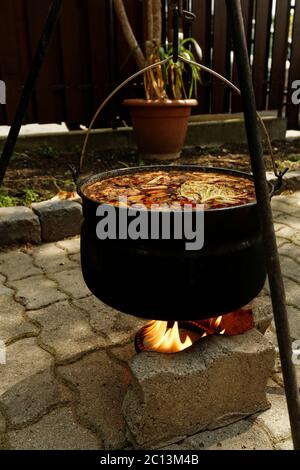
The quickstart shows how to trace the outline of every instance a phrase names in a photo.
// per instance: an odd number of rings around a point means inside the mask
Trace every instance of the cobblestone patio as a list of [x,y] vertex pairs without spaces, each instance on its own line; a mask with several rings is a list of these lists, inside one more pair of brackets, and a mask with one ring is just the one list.
[[[33,247],[24,247],[0,253],[0,339],[6,343],[7,364],[0,364],[0,449],[120,449],[129,447],[121,407],[130,378],[126,360],[134,354],[133,339],[137,329],[145,322],[119,313],[103,304],[90,294],[82,279],[79,256],[79,237]],[[290,449],[292,445],[279,360],[268,386],[268,398],[272,405],[270,410],[218,430],[203,432],[172,445],[167,449]],[[292,339],[300,339],[300,191],[287,196],[280,196],[273,199],[273,208],[287,294],[287,299]],[[272,325],[267,334],[270,340],[276,342],[274,330]],[[297,371],[300,381],[300,365]]]

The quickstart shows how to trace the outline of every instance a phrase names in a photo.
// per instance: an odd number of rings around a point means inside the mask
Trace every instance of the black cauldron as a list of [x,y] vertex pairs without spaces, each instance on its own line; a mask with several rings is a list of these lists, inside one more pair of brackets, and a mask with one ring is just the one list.
[[[112,239],[98,240],[96,233],[96,227],[99,221],[96,211],[100,203],[93,201],[84,194],[85,188],[93,182],[115,176],[150,170],[216,172],[248,179],[253,177],[247,173],[224,169],[181,165],[179,166],[157,166],[121,169],[105,172],[88,178],[78,185],[78,190],[83,202],[83,221],[81,235],[81,260],[83,276],[88,287],[95,296],[107,304],[120,311],[140,317],[159,320],[196,320],[210,318],[233,311],[245,305],[258,295],[266,280],[266,271],[261,230],[256,202],[225,208],[205,211],[205,236],[203,249],[196,251],[186,251],[185,240],[148,240]],[[270,184],[270,198],[274,190]],[[116,211],[129,209],[116,207]]]

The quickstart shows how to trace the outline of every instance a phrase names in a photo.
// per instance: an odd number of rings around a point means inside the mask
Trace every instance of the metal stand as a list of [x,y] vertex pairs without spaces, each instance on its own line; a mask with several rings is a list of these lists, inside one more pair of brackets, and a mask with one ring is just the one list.
[[60,13],[63,0],[53,0],[51,5],[49,11],[39,43],[23,90],[20,99],[14,118],[14,119],[4,146],[0,160],[0,187],[1,187],[8,166],[13,153],[28,106],[39,72],[44,61],[47,49]]
[[263,156],[263,152],[256,114],[256,106],[248,55],[240,0],[226,0],[228,14],[230,20],[234,49],[242,99],[248,143],[259,211],[262,228],[266,261],[275,322],[286,395],[292,435],[295,450],[300,450],[300,401],[295,370],[292,360],[292,351],[289,326],[285,300],[285,293],[275,235],[272,214],[268,192]]
[[[295,449],[300,451],[300,402],[296,376],[292,360],[292,352],[289,327],[285,301],[285,294],[273,224],[272,213],[269,198],[263,158],[263,153],[256,113],[256,107],[246,43],[240,0],[226,0],[228,14],[231,22],[231,28],[241,91],[249,149],[259,211],[262,227],[267,267],[279,348],[293,440]],[[1,185],[18,137],[21,125],[25,115],[29,101],[53,31],[61,9],[62,0],[53,0],[28,78],[18,106],[10,132],[3,150],[0,162],[0,185]],[[175,48],[174,57],[177,57],[178,49]],[[114,94],[121,86],[119,86],[110,96]],[[127,84],[128,79],[122,85]]]

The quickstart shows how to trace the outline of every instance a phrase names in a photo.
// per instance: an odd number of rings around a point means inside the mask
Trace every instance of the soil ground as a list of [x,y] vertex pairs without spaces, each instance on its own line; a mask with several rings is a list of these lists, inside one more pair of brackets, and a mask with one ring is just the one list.
[[[72,174],[68,166],[78,167],[80,151],[77,147],[67,152],[59,153],[51,147],[41,147],[41,148],[20,153],[15,153],[6,174],[5,180],[0,192],[0,206],[21,205],[28,205],[34,202],[48,199],[58,194],[63,198],[69,197],[71,192],[75,190]],[[250,163],[246,144],[232,145],[226,145],[211,147],[197,147],[184,149],[182,157],[174,162],[164,162],[168,164],[189,164],[227,168],[250,171]],[[85,162],[83,175],[94,174],[110,169],[158,163],[153,161],[142,160],[135,150],[95,152],[87,154]],[[287,167],[291,169],[300,169],[300,139],[291,141],[278,141],[273,143],[274,154],[278,165],[281,169]],[[271,162],[266,151],[265,161],[267,170],[272,170]]]

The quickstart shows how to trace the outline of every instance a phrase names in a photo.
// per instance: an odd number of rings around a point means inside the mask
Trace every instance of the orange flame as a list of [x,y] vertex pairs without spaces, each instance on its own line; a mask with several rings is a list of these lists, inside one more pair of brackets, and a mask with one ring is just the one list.
[[168,328],[168,322],[164,321],[152,321],[145,327],[144,346],[149,350],[156,351],[166,353],[172,353],[181,351],[187,348],[192,345],[192,340],[188,334],[183,342],[180,336],[178,325],[178,322],[174,322],[173,328]]
[[217,334],[222,335],[226,332],[224,327],[221,331],[222,315],[217,318],[214,318],[207,320],[197,322],[199,326],[199,331],[204,331],[201,335],[193,333],[189,334],[185,329],[184,333],[179,329],[178,322],[174,322],[173,326],[170,328],[167,321],[150,321],[143,329],[143,343],[145,350],[166,353],[173,353],[181,351],[191,346],[196,341],[209,335]]
[[218,316],[220,317],[210,319],[209,325],[210,323],[210,328],[213,330],[215,330],[215,333],[222,335],[225,333],[225,328],[220,331],[218,331],[219,328],[221,324],[222,320],[222,316]]

